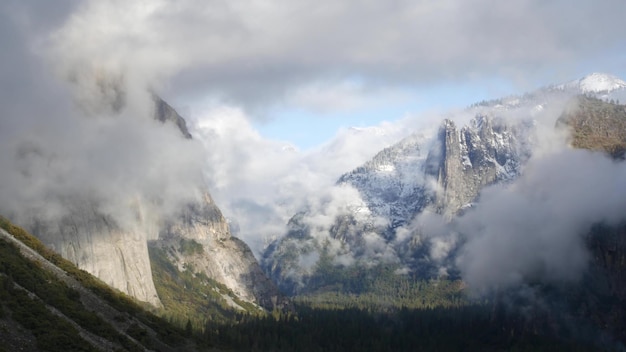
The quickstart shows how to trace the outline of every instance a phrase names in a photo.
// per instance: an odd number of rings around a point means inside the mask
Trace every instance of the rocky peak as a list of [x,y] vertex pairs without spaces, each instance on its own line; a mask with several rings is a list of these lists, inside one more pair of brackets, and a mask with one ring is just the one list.
[[188,131],[185,119],[179,115],[177,111],[161,98],[155,94],[152,94],[152,98],[154,103],[154,119],[163,123],[172,123],[176,125],[184,137],[188,139],[192,139],[192,135]]
[[481,189],[487,185],[515,178],[519,174],[521,164],[529,155],[529,150],[524,147],[524,143],[527,139],[527,129],[508,125],[502,120],[483,115],[477,115],[468,125],[458,129],[455,123],[450,120],[445,120],[440,127],[436,140],[427,157],[425,167],[425,173],[437,180],[438,187],[435,191],[433,206],[437,212],[452,215],[471,203],[478,195]]

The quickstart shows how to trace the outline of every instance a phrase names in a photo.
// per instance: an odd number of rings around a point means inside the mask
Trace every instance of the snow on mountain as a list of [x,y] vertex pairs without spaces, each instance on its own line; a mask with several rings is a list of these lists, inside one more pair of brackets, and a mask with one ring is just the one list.
[[576,80],[557,86],[556,87],[560,89],[574,89],[578,90],[582,93],[608,93],[617,90],[626,88],[626,82],[615,76],[603,73],[592,73],[580,79]]
[[585,93],[592,92],[596,93],[601,92],[610,92],[614,90],[626,88],[626,82],[614,76],[605,74],[597,73],[593,73],[579,80],[579,85],[581,90]]
[[418,209],[422,209],[425,205],[425,188],[422,168],[428,153],[429,144],[435,131],[429,131],[425,133],[415,133],[392,146],[384,149],[378,153],[369,161],[352,171],[341,176],[338,182],[340,184],[350,184],[358,190],[374,215],[388,219],[390,227],[394,228],[405,223],[408,217]]
[[[311,254],[323,247],[324,240],[339,241],[342,256],[351,255],[351,265],[371,266],[377,263],[393,263],[420,275],[438,275],[449,270],[433,270],[433,267],[452,264],[456,239],[454,236],[434,238],[424,237],[416,220],[423,214],[430,213],[449,219],[468,209],[486,186],[514,181],[522,174],[526,163],[532,156],[532,151],[543,136],[540,130],[544,128],[552,129],[565,104],[574,96],[585,93],[606,100],[608,91],[614,94],[626,91],[626,82],[612,76],[603,74],[591,74],[579,80],[556,86],[544,88],[522,95],[480,102],[462,111],[449,113],[438,128],[419,130],[375,154],[370,160],[339,177],[337,185],[354,187],[369,210],[369,218],[350,213],[339,214],[332,225],[317,226],[315,238],[306,234],[317,225],[308,219],[315,219],[315,214],[301,212],[291,220],[294,226],[288,235],[270,245],[264,255],[263,265],[275,281],[283,285],[286,279],[281,261],[288,252],[290,260],[296,262],[299,250],[289,250],[307,245],[307,258],[319,258]],[[290,289],[294,290],[293,283],[306,287],[308,272],[299,274],[293,265],[289,270]],[[350,130],[357,134],[366,131]],[[377,250],[368,252],[368,246]],[[377,133],[374,129],[365,133]]]

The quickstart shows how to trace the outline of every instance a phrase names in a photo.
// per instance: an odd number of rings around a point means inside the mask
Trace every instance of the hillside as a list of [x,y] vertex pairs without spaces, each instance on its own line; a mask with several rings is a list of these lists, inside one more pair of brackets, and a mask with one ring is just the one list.
[[590,96],[581,95],[572,100],[571,103],[558,120],[556,124],[563,124],[568,126],[571,130],[571,143],[573,147],[593,150],[604,151],[617,158],[623,158],[626,151],[626,105],[621,105],[613,100],[606,101]]
[[141,307],[130,298],[116,291],[46,248],[37,239],[10,223],[5,218],[0,218],[0,294],[2,298],[0,306],[0,338],[3,342],[2,347],[5,351],[110,351],[134,351],[157,350],[164,351],[197,350],[196,345],[183,330],[175,327]]

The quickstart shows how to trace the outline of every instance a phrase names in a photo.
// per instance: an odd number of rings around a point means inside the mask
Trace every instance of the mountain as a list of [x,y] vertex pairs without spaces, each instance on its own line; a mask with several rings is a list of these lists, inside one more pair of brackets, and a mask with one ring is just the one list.
[[[273,309],[284,303],[278,290],[262,270],[249,247],[242,241],[231,235],[228,223],[208,193],[204,192],[202,203],[196,204],[189,204],[182,212],[179,218],[172,222],[167,223],[160,231],[158,239],[149,242],[150,250],[152,255],[159,253],[165,257],[168,263],[174,266],[181,273],[189,270],[196,276],[205,277],[223,285],[234,294],[238,300],[255,304],[263,308]],[[237,309],[247,310],[247,308],[236,304],[230,304]],[[153,266],[159,265],[153,261]]]
[[[48,218],[29,213],[19,213],[20,223],[47,245],[80,268],[94,275],[109,285],[138,300],[170,313],[177,301],[169,296],[163,300],[158,296],[173,292],[164,288],[167,280],[161,275],[156,283],[153,274],[167,272],[172,281],[181,282],[184,271],[191,271],[195,280],[221,294],[205,301],[195,300],[184,312],[177,312],[176,316],[198,316],[200,308],[210,310],[215,306],[225,306],[232,310],[256,311],[260,309],[271,309],[283,303],[276,287],[265,275],[248,246],[243,242],[231,235],[227,222],[205,187],[201,185],[179,185],[185,189],[195,188],[194,197],[187,197],[184,203],[176,203],[159,195],[153,198],[129,195],[129,212],[122,217],[115,217],[110,214],[106,200],[90,194],[61,198],[63,209],[60,216]],[[154,122],[172,126],[171,134],[179,133],[183,143],[193,143],[185,121],[171,106],[158,96],[152,95]],[[169,210],[166,217],[163,212],[155,211],[157,207],[175,207],[169,203],[179,208]],[[173,289],[176,295],[185,295],[187,289],[184,285]],[[198,250],[186,250],[189,244],[196,246]],[[125,180],[119,179],[121,186]]]
[[[161,250],[175,267],[181,272],[189,270],[225,286],[239,300],[257,305],[257,309],[273,309],[285,303],[277,288],[264,273],[247,244],[230,234],[230,226],[206,189],[201,189],[201,198],[198,202],[186,204],[179,212],[176,218],[165,221],[159,232],[158,239],[150,242],[150,249]],[[165,123],[175,123],[182,135],[188,139],[192,138],[186,127],[185,121],[177,112],[161,99],[156,97],[155,119]],[[235,304],[230,304],[236,309],[247,309]],[[193,246],[193,251],[186,248],[189,244]],[[227,302],[232,302],[230,298],[225,298]]]
[[573,81],[560,85],[554,86],[555,89],[569,90],[580,91],[581,94],[593,93],[597,94],[602,93],[610,93],[617,90],[622,90],[626,88],[626,82],[615,76],[601,73],[592,73],[578,80]]
[[[378,265],[392,266],[396,271],[426,278],[448,277],[455,278],[458,273],[454,263],[456,251],[463,239],[454,233],[434,238],[425,232],[441,231],[438,227],[472,207],[486,186],[513,182],[520,176],[545,128],[560,129],[566,122],[574,127],[573,147],[607,150],[614,155],[623,152],[623,107],[608,101],[626,92],[626,82],[610,75],[593,74],[565,84],[546,87],[530,93],[477,103],[461,112],[443,119],[438,128],[417,129],[412,135],[377,153],[371,160],[339,177],[336,186],[355,189],[360,196],[360,202],[346,204],[331,225],[315,223],[316,214],[304,209],[290,220],[286,234],[268,246],[262,259],[266,272],[289,294],[309,292],[326,286],[317,282],[323,258],[339,271],[368,271]],[[555,128],[554,117],[570,112],[575,118],[561,117]],[[602,120],[607,114],[615,118]],[[585,131],[594,125],[594,132]]]

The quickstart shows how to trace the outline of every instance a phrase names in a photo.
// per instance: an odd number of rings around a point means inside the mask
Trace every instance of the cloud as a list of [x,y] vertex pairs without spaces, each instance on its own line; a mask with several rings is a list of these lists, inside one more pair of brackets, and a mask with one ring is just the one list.
[[[300,98],[293,102],[314,106],[336,104],[314,87],[317,81],[341,82],[356,77],[368,87],[402,87],[428,84],[444,80],[463,80],[499,74],[518,80],[537,78],[547,73],[569,79],[580,64],[625,48],[621,34],[625,28],[619,16],[626,8],[622,1],[612,0],[603,2],[583,1],[573,6],[567,1],[524,0],[511,4],[499,4],[488,0],[464,1],[447,0],[435,3],[426,1],[361,2],[345,1],[335,4],[325,4],[309,0],[291,1],[240,2],[185,0],[173,2],[163,0],[147,2],[118,0],[105,2],[93,1],[83,3],[62,28],[53,35],[52,43],[58,55],[68,59],[66,70],[75,70],[87,65],[112,70],[122,69],[134,76],[140,77],[172,96],[192,96],[213,95],[233,104],[250,107],[281,103],[285,97],[299,90]],[[339,85],[340,94],[354,88]],[[354,104],[347,100],[338,104]]]
[[623,210],[626,206],[626,188],[622,185],[626,174],[626,165],[615,161],[600,153],[583,150],[563,149],[531,160],[519,180],[508,186],[503,185],[491,187],[484,190],[474,208],[458,219],[454,227],[466,237],[457,264],[468,284],[478,292],[487,292],[494,289],[512,287],[528,281],[569,282],[578,280],[588,265],[589,255],[582,239],[596,222],[615,224],[624,219]]
[[298,150],[288,143],[268,140],[259,135],[254,129],[247,114],[239,108],[221,106],[194,113],[190,127],[195,139],[202,143],[207,167],[206,174],[212,195],[226,216],[237,222],[240,229],[239,236],[247,242],[257,254],[267,245],[268,241],[284,235],[288,220],[298,212],[308,208],[311,217],[330,225],[339,209],[347,204],[359,204],[361,200],[357,192],[333,186],[341,174],[363,163],[381,149],[400,139],[407,131],[403,124],[410,124],[410,118],[400,123],[382,123],[377,127],[340,130],[331,141],[317,149],[304,152]]
[[387,104],[399,103],[408,99],[407,94],[396,90],[378,89],[373,89],[353,80],[345,80],[340,82],[316,82],[296,88],[294,92],[286,93],[288,103],[314,112],[320,114],[330,113],[329,112],[363,110],[374,108],[378,105]]
[[[201,185],[203,172],[220,207],[241,222],[242,237],[251,242],[280,233],[287,219],[302,207],[323,197],[319,190],[331,187],[340,174],[357,166],[405,133],[409,122],[379,126],[384,134],[343,129],[332,142],[313,152],[303,153],[260,137],[249,124],[251,108],[287,103],[314,110],[347,109],[366,104],[370,97],[440,81],[470,79],[497,74],[528,79],[553,71],[565,75],[582,63],[623,49],[625,3],[620,0],[577,2],[525,0],[513,4],[488,1],[344,1],[330,4],[312,1],[198,1],[91,1],[82,2],[28,3],[12,1],[1,4],[0,38],[4,54],[0,72],[2,85],[0,131],[1,163],[0,210],[11,213],[26,209],[50,212],[49,216],[62,216],[66,195],[84,195],[103,200],[102,208],[123,224],[134,200],[161,197],[174,200],[157,206],[156,212],[169,213],[176,204],[194,196],[194,186]],[[211,98],[225,105],[197,116],[196,134],[199,143],[184,141],[151,120],[149,89],[173,98]],[[473,229],[465,256],[468,277],[484,264],[476,254],[489,235]],[[562,270],[547,254],[536,257],[545,263],[547,272]],[[482,206],[465,217],[469,229],[485,227],[470,214],[478,214]],[[504,201],[486,191],[483,200],[503,204],[492,211],[505,211]],[[522,259],[510,271],[522,276],[529,272]],[[518,202],[540,208],[541,202],[519,196]],[[489,285],[497,281],[475,275],[476,282]],[[544,213],[527,214],[543,221]],[[513,187],[505,194],[516,200]],[[550,221],[566,215],[556,212]],[[589,160],[579,156],[581,165]]]
[[0,130],[0,180],[0,213],[13,218],[24,225],[32,225],[32,219],[57,221],[80,208],[80,204],[91,204],[102,215],[110,216],[122,229],[128,230],[137,225],[137,208],[143,208],[146,221],[152,225],[176,213],[181,205],[198,197],[198,189],[204,186],[202,174],[204,167],[200,144],[181,138],[175,126],[161,124],[153,120],[153,105],[149,92],[123,72],[85,71],[78,77],[58,76],[51,67],[65,62],[50,58],[42,43],[48,32],[71,16],[58,13],[59,9],[72,9],[73,3],[64,2],[47,12],[39,7],[10,2],[2,5],[0,12],[3,48],[6,59],[0,67],[0,78],[2,82]]

